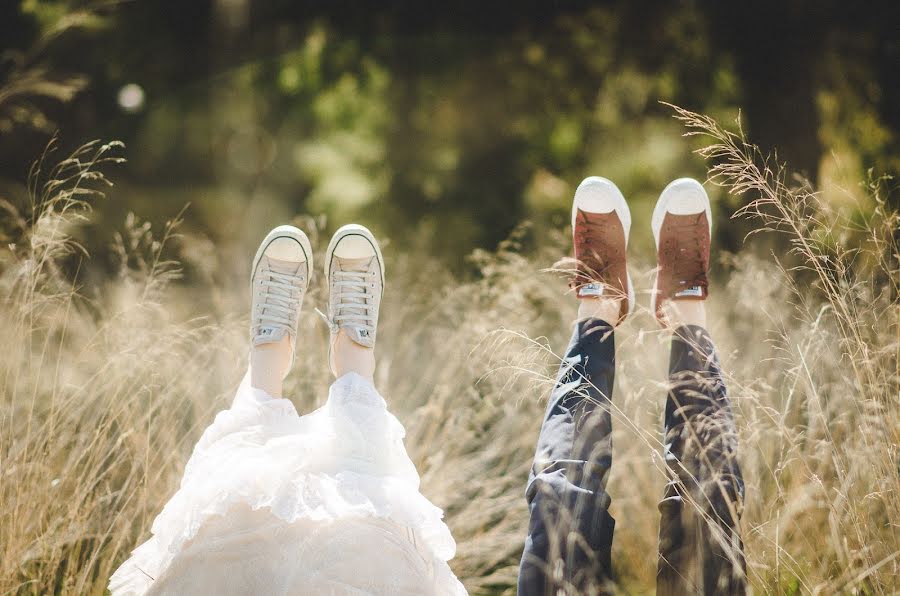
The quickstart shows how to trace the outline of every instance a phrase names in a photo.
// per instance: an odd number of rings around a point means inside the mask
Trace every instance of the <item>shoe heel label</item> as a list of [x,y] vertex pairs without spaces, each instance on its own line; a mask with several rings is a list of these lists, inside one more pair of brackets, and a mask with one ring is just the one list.
[[578,288],[577,294],[579,297],[594,296],[602,296],[604,292],[604,284],[596,283],[588,283]]
[[684,289],[674,294],[674,297],[702,297],[702,286],[692,286]]

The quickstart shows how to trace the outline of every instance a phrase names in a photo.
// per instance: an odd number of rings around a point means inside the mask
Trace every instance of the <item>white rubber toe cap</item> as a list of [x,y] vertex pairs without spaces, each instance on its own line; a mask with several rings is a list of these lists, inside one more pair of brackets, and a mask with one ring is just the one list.
[[682,178],[674,181],[668,185],[661,195],[662,200],[666,201],[666,211],[673,214],[680,215],[699,213],[705,210],[710,203],[704,188],[697,180],[689,178]]
[[312,251],[310,241],[303,231],[291,225],[283,225],[272,229],[261,243],[253,260],[252,272],[255,273],[258,264],[262,256],[276,260],[299,263],[309,261],[311,267]]
[[574,230],[576,217],[579,210],[594,213],[608,213],[616,211],[623,226],[627,243],[630,230],[631,220],[630,210],[620,189],[610,180],[597,176],[591,176],[584,179],[576,190],[573,202],[571,222]]
[[656,244],[658,249],[660,232],[666,213],[681,215],[697,214],[705,211],[710,228],[712,223],[710,202],[704,187],[696,180],[691,178],[680,178],[670,183],[662,192],[655,207],[651,224]]
[[282,236],[274,239],[268,246],[264,252],[265,256],[282,261],[295,262],[304,262],[307,258],[299,243],[291,238]]
[[365,237],[357,234],[343,236],[335,247],[333,253],[336,257],[344,259],[356,259],[370,257],[375,255],[375,249],[371,242]]
[[360,224],[347,224],[338,229],[333,236],[326,251],[325,266],[326,279],[331,276],[330,268],[333,258],[346,259],[354,259],[376,257],[378,262],[381,273],[382,285],[384,284],[384,261],[379,244],[370,230]]

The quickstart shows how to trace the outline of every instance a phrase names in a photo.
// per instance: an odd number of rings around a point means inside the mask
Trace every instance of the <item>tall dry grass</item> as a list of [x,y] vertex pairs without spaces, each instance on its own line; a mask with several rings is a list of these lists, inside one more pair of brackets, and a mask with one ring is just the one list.
[[[177,238],[175,220],[159,235],[131,216],[115,242],[119,273],[110,279],[83,285],[73,273],[79,250],[72,233],[108,181],[104,169],[120,157],[120,146],[91,144],[53,168],[48,157],[33,172],[32,205],[23,212],[7,204],[4,222],[16,241],[0,251],[0,327],[4,336],[0,417],[0,593],[102,593],[110,573],[147,534],[152,519],[175,488],[193,443],[218,410],[226,406],[246,364],[245,287],[182,287],[169,251],[191,255],[189,238]],[[863,221],[845,221],[807,187],[789,187],[783,169],[771,168],[754,147],[705,117],[679,110],[690,132],[707,136],[712,180],[752,200],[737,216],[755,218],[760,229],[784,234],[793,253],[770,259],[747,255],[721,255],[708,308],[738,420],[747,496],[743,521],[750,582],[762,593],[890,593],[897,590],[900,508],[898,368],[897,213],[888,209],[877,185],[871,187],[875,209]],[[408,431],[407,446],[423,478],[422,491],[444,509],[460,548],[452,566],[473,594],[513,593],[527,519],[523,490],[546,398],[576,307],[559,279],[539,272],[568,250],[562,230],[543,247],[523,254],[515,235],[496,252],[471,255],[482,275],[462,283],[433,261],[386,250],[388,283],[379,337],[377,384]],[[618,368],[614,408],[614,463],[609,489],[617,522],[614,565],[623,593],[653,592],[659,496],[666,476],[660,446],[668,340],[644,307],[617,332]],[[321,277],[316,279],[300,321],[300,350],[286,390],[303,413],[323,403],[330,380],[325,360],[327,331],[311,309],[326,299]],[[652,263],[637,261],[631,266],[638,288],[649,288]],[[321,249],[321,220],[306,219],[301,222]]]

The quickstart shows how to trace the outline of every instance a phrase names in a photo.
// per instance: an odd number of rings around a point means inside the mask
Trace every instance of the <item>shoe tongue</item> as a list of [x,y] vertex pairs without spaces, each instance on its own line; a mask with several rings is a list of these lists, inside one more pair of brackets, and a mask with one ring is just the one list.
[[[287,261],[269,258],[267,258],[266,268],[273,272],[286,275],[296,276],[302,272],[305,262]],[[277,287],[270,287],[268,291],[272,296],[281,297],[287,297],[292,293],[288,290]]]
[[[275,343],[279,341],[287,335],[288,331],[281,326],[264,323],[259,326],[253,338],[252,342],[254,346],[270,343]],[[281,260],[267,257],[265,265],[268,270],[278,273],[288,275],[296,275],[302,271],[303,262]],[[268,292],[272,296],[285,298],[291,293],[280,288],[269,287]],[[265,315],[269,309],[263,304],[263,312]]]
[[[358,319],[346,319],[341,326],[354,342],[367,347],[373,347],[373,339],[370,331],[361,327],[367,312],[365,308],[344,307],[339,314],[344,315],[358,316]],[[364,257],[362,258],[341,258],[339,265],[341,271],[348,272],[368,273],[373,257]],[[366,298],[348,297],[341,300],[346,303],[357,303],[365,307]],[[365,290],[366,281],[362,280],[359,289]],[[358,289],[351,285],[346,288],[352,292]]]
[[301,262],[280,260],[267,257],[268,264],[268,268],[273,271],[278,273],[290,275],[296,275],[300,270],[303,263]]
[[368,271],[373,257],[363,257],[361,258],[341,258],[339,261],[340,270],[345,271],[355,271],[364,273]]

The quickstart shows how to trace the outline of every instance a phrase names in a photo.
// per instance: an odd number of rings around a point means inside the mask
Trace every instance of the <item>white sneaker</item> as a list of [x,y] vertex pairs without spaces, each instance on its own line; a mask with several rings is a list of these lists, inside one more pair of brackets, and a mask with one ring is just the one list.
[[288,334],[293,355],[296,339],[300,311],[309,283],[309,275],[312,264],[312,252],[309,240],[304,232],[290,225],[284,225],[275,228],[265,237],[254,258],[251,276],[251,337],[253,346],[278,342]]
[[325,272],[329,287],[329,305],[326,319],[331,330],[331,344],[332,348],[339,330],[343,330],[352,341],[364,347],[375,348],[379,310],[384,286],[384,262],[379,246],[372,233],[365,227],[355,224],[348,224],[337,230],[331,240],[325,255]]

